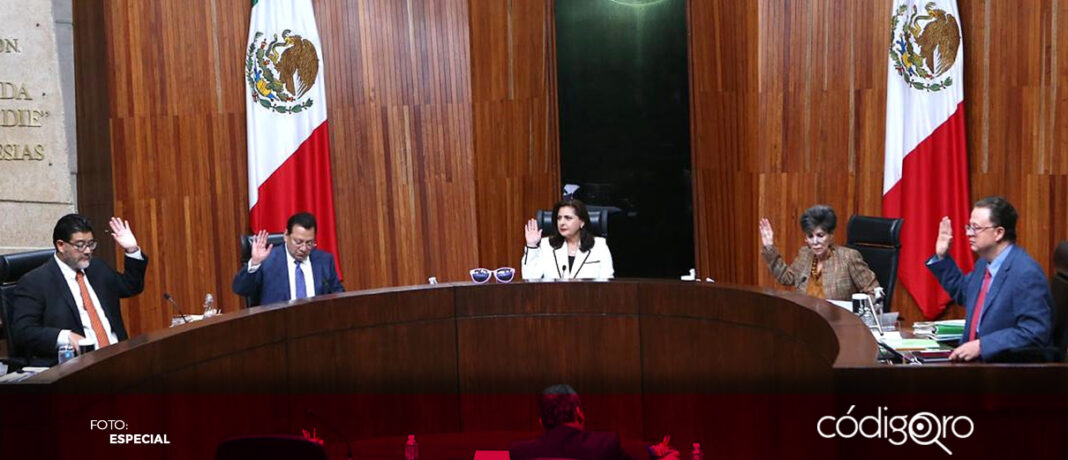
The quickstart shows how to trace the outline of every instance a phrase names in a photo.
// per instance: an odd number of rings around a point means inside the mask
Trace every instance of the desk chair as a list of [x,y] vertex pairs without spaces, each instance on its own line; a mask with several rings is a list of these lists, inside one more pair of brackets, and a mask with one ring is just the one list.
[[1051,339],[1051,345],[1063,355],[1068,355],[1068,317],[1068,241],[1062,241],[1053,253],[1054,267],[1050,282],[1051,293],[1053,298],[1053,327]]
[[26,363],[26,357],[22,355],[15,343],[12,334],[11,321],[13,314],[12,295],[18,281],[23,275],[47,262],[54,253],[54,249],[46,249],[12,254],[0,255],[0,325],[2,325],[8,349],[8,362],[9,370],[14,370],[23,367]]
[[896,286],[900,247],[900,234],[904,219],[853,215],[849,220],[847,227],[847,239],[846,246],[858,251],[870,268],[875,274],[878,281],[885,291],[885,298],[883,304],[883,311],[889,311]]

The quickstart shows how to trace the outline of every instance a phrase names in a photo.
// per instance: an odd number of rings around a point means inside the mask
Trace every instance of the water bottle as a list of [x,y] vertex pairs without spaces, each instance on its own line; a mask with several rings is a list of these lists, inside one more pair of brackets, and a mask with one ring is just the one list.
[[215,306],[215,302],[212,293],[207,293],[204,300],[204,310],[203,317],[206,318],[213,316],[218,313]]
[[405,446],[405,460],[418,460],[419,458],[418,444],[417,443],[414,434],[409,434]]
[[703,460],[703,453],[701,449],[700,443],[694,442],[692,445],[691,460]]
[[72,359],[75,357],[75,346],[71,344],[63,344],[58,346],[57,356],[58,364],[63,364],[63,363]]

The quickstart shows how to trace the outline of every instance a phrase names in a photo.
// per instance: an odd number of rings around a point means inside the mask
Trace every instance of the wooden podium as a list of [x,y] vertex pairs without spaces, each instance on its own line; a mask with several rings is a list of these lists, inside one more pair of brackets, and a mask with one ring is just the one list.
[[[300,434],[300,428],[327,426],[352,441],[414,433],[537,432],[536,394],[547,385],[568,382],[582,394],[589,429],[618,431],[624,438],[655,440],[668,433],[684,447],[696,440],[726,456],[796,456],[799,451],[840,446],[815,435],[814,423],[820,416],[844,413],[849,404],[912,404],[916,395],[957,391],[971,379],[975,398],[958,401],[967,407],[979,399],[996,412],[1005,409],[989,394],[1040,390],[1055,397],[1053,404],[1013,405],[1054,418],[1068,411],[1068,366],[952,365],[922,368],[878,365],[876,344],[867,328],[851,313],[822,300],[786,292],[731,285],[657,280],[615,280],[608,282],[518,282],[510,284],[449,284],[360,291],[254,308],[140,336],[78,358],[0,392],[15,405],[45,405],[35,428],[3,426],[3,436],[36,436],[35,429],[53,428],[69,437],[56,445],[60,455],[79,451],[67,444],[92,445],[101,434],[83,428],[89,419],[124,419],[141,432],[164,432],[181,441],[165,448],[180,458],[203,458],[226,437],[258,433]],[[213,429],[201,429],[206,418]]]

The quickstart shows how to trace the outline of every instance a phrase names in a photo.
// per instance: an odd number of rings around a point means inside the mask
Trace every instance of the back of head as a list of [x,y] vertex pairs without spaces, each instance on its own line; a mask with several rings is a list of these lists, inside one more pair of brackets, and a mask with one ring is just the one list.
[[85,233],[94,232],[88,219],[81,215],[77,214],[67,214],[58,220],[54,228],[52,241],[54,246],[56,241],[70,241],[74,233]]
[[566,423],[578,421],[578,411],[582,405],[578,394],[573,388],[565,384],[558,384],[546,388],[539,397],[539,407],[542,426],[547,430]]

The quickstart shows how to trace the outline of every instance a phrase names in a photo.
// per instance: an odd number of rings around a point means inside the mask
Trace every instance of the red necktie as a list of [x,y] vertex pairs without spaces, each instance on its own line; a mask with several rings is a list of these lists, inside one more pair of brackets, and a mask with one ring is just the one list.
[[981,316],[985,299],[991,280],[991,274],[988,268],[985,272],[982,286],[977,299],[972,318],[969,337],[969,341],[975,340],[977,328],[979,324],[979,320]]
[[86,310],[90,319],[91,327],[97,339],[97,348],[101,348],[109,345],[109,338],[105,331],[92,300],[84,280],[84,274],[80,270],[76,275],[76,279],[80,289],[83,302],[83,306]]

